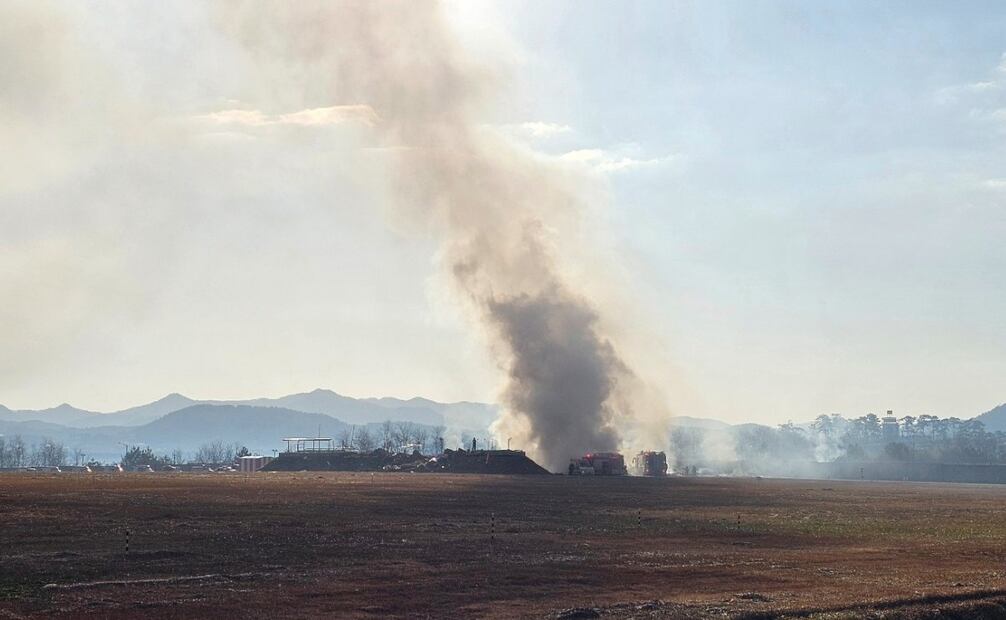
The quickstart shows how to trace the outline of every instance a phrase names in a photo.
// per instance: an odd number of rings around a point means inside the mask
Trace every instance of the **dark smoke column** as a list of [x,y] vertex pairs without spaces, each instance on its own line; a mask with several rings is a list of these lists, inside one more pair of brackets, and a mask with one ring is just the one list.
[[[256,62],[266,68],[282,67],[277,74],[301,76],[305,108],[332,105],[370,106],[374,112],[370,134],[389,161],[397,227],[431,235],[440,246],[439,261],[506,376],[502,391],[503,412],[494,427],[499,437],[513,437],[515,444],[554,472],[564,470],[569,458],[587,451],[617,450],[632,427],[640,383],[617,353],[602,325],[599,298],[591,299],[569,272],[564,244],[578,238],[584,204],[583,177],[507,140],[485,122],[504,83],[492,69],[476,61],[458,44],[437,4],[423,1],[338,3],[300,1],[224,4],[223,25],[254,53]],[[293,91],[269,84],[268,91],[289,99]],[[328,99],[305,101],[323,92]]]
[[608,402],[617,374],[624,369],[610,345],[596,331],[597,316],[585,303],[571,298],[560,290],[532,296],[525,295],[490,301],[486,311],[510,349],[511,357],[508,382],[503,395],[509,416],[524,430],[524,437],[543,464],[552,471],[561,471],[568,459],[588,451],[613,451],[619,448],[619,436],[613,427]]

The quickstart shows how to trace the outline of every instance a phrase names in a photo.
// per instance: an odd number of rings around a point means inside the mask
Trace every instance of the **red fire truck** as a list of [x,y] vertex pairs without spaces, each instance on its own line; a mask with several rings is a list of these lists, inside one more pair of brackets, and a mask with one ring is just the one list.
[[665,476],[668,468],[665,452],[643,451],[634,458],[633,463],[634,475],[645,476]]
[[596,453],[587,453],[583,457],[571,459],[568,472],[571,475],[626,475],[627,471],[623,457],[620,453],[600,452]]

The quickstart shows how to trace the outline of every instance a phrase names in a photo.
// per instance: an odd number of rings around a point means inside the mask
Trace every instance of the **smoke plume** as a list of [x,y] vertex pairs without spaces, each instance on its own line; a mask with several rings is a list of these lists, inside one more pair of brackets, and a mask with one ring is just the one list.
[[558,241],[576,226],[582,203],[577,180],[552,163],[525,150],[484,126],[483,114],[501,83],[499,76],[474,62],[456,41],[438,6],[430,2],[330,4],[256,3],[229,6],[222,21],[253,51],[259,68],[289,75],[292,62],[298,75],[315,76],[316,81],[301,85],[302,99],[285,101],[286,106],[370,105],[375,114],[374,132],[394,163],[391,171],[400,214],[410,226],[428,231],[439,241],[445,269],[486,335],[506,377],[502,392],[503,412],[494,429],[501,439],[512,437],[514,446],[525,448],[547,468],[560,470],[570,457],[587,451],[613,451],[623,446],[622,427],[633,419],[631,390],[639,383],[603,326],[598,303],[588,298],[565,272]]

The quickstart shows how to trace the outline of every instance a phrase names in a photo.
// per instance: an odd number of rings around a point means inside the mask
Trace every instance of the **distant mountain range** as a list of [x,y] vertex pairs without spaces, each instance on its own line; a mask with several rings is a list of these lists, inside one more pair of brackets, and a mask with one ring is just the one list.
[[65,403],[57,407],[40,410],[12,410],[0,405],[0,421],[39,421],[79,428],[91,428],[103,426],[139,426],[153,421],[165,415],[197,404],[218,405],[246,405],[256,407],[272,407],[331,416],[349,424],[366,424],[380,422],[389,419],[431,425],[454,425],[463,421],[462,426],[484,427],[489,425],[496,416],[497,406],[488,404],[468,402],[442,403],[423,398],[404,400],[389,397],[357,399],[341,395],[331,390],[317,389],[311,392],[294,394],[277,398],[262,398],[243,400],[196,400],[174,393],[151,403],[109,413],[101,413],[79,409]]
[[281,439],[286,436],[313,436],[318,432],[334,438],[349,425],[376,427],[387,420],[447,428],[448,441],[459,442],[462,435],[485,436],[498,411],[496,405],[468,402],[442,403],[422,398],[409,399],[379,398],[356,399],[323,389],[281,397],[230,401],[212,400],[197,401],[180,394],[172,394],[151,403],[109,413],[88,411],[65,404],[50,409],[13,411],[0,405],[0,435],[10,436],[19,435],[29,444],[51,439],[99,459],[113,460],[121,454],[125,445],[146,445],[157,451],[183,450],[190,453],[203,444],[217,440],[245,445],[266,454],[283,446]]
[[[474,402],[442,403],[420,397],[404,400],[390,397],[357,399],[324,389],[278,397],[241,400],[195,400],[175,392],[151,403],[108,413],[88,411],[65,404],[42,410],[12,410],[0,405],[0,436],[20,435],[29,445],[49,438],[98,459],[112,461],[121,456],[125,445],[144,445],[162,453],[178,449],[191,453],[203,444],[218,440],[241,444],[265,454],[283,447],[281,439],[287,436],[313,436],[320,431],[325,436],[336,437],[350,425],[369,426],[374,433],[385,420],[421,424],[430,427],[444,427],[448,445],[459,445],[463,435],[486,437],[499,409],[496,405]],[[717,431],[740,427],[713,419],[676,416],[674,426]],[[1006,430],[1006,403],[976,417],[990,431]]]
[[98,413],[77,409],[65,403],[55,407],[42,410],[12,410],[0,405],[0,420],[17,421],[44,421],[57,424],[73,424]]
[[134,426],[98,426],[87,428],[78,428],[33,420],[14,422],[0,420],[0,435],[11,436],[20,435],[26,443],[33,444],[45,440],[57,441],[71,450],[80,450],[89,456],[101,460],[114,460],[121,455],[127,445],[148,446],[160,453],[169,453],[177,448],[190,453],[204,444],[219,440],[229,444],[238,443],[263,453],[271,454],[271,450],[282,448],[282,436],[297,435],[315,436],[319,431],[330,437],[336,437],[348,425],[329,416],[271,407],[255,407],[240,405],[203,405],[192,406],[168,414],[146,424]]

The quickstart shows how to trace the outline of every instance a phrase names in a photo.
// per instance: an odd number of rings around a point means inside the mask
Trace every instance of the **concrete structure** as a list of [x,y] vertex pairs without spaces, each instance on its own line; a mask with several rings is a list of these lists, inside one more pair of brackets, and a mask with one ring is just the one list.
[[893,410],[888,410],[886,415],[881,419],[882,425],[882,436],[884,441],[888,443],[892,442],[896,442],[900,440],[900,432],[897,418],[893,414]]
[[250,456],[244,456],[239,458],[239,471],[243,473],[253,473],[263,468],[272,461],[272,457],[257,455]]

